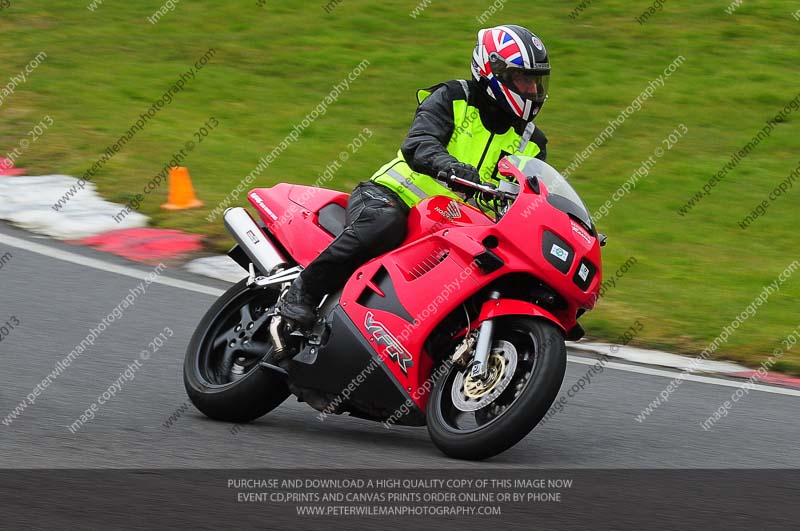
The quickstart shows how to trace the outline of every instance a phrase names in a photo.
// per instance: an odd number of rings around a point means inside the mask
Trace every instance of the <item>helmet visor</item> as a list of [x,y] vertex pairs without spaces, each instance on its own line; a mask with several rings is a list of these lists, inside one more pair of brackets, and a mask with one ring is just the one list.
[[539,68],[529,69],[522,68],[512,63],[508,63],[495,53],[490,56],[490,62],[492,73],[502,84],[524,98],[541,104],[546,100],[549,83],[550,71],[549,63],[537,65]]
[[501,83],[524,98],[539,103],[543,103],[547,95],[549,84],[549,72],[545,73],[541,70],[528,70],[515,67],[509,68],[501,68],[502,73],[494,73]]

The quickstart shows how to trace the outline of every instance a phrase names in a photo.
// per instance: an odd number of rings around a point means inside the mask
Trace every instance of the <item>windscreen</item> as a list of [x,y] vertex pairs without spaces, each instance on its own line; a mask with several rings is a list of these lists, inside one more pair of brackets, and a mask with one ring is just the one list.
[[583,223],[594,234],[595,230],[589,211],[577,193],[562,175],[548,164],[536,158],[520,156],[508,156],[507,160],[522,171],[527,177],[535,176],[543,183],[549,192],[548,201],[551,205],[568,214],[572,215]]

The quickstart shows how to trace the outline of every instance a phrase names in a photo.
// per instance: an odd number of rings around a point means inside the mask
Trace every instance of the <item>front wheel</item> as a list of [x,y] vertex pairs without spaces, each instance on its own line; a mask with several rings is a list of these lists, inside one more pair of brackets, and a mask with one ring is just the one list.
[[268,331],[269,317],[268,313],[277,300],[277,290],[251,289],[246,285],[247,279],[243,279],[228,290],[213,304],[201,321],[191,339],[186,354],[184,365],[184,382],[188,396],[195,407],[210,418],[231,422],[247,422],[262,416],[282,403],[290,394],[289,388],[281,375],[260,368],[259,363],[272,348]]
[[430,400],[427,418],[428,431],[435,445],[448,456],[461,459],[478,460],[489,458],[506,450],[524,438],[542,419],[555,399],[563,380],[566,368],[566,350],[563,333],[553,324],[545,320],[519,316],[497,318],[492,347],[487,361],[488,371],[486,380],[476,379],[469,374],[469,369],[454,365],[436,381]]

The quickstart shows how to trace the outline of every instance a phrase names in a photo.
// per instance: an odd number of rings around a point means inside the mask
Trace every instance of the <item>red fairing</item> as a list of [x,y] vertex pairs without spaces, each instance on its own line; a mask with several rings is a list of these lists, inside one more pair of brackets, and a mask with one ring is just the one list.
[[414,207],[409,215],[406,243],[414,241],[431,234],[445,229],[458,227],[493,226],[494,222],[479,210],[462,202],[457,201],[445,196],[436,196],[424,200]]
[[[497,300],[487,300],[482,307],[478,319],[471,326],[472,330],[479,328],[481,323],[486,320],[504,316],[515,315],[530,315],[543,318],[554,323],[561,328],[559,320],[551,313],[529,302],[511,299],[499,299]],[[561,331],[568,332],[563,327]]]
[[269,188],[254,189],[249,193],[248,198],[255,208],[271,234],[282,244],[297,263],[305,267],[329,245],[334,236],[319,225],[318,216],[319,210],[330,203],[336,203],[345,208],[349,194],[321,188],[281,183]]
[[[472,328],[485,319],[514,314],[533,316],[552,321],[565,332],[575,327],[578,310],[590,310],[596,302],[602,280],[602,268],[599,241],[585,227],[550,202],[545,182],[538,182],[539,194],[533,189],[520,169],[504,159],[498,165],[498,172],[520,184],[519,196],[497,224],[478,209],[446,197],[427,198],[410,211],[408,237],[401,247],[363,265],[349,278],[339,301],[342,308],[409,397],[424,412],[435,375],[431,374],[435,353],[425,353],[425,341],[447,315],[459,311],[466,300],[501,277],[511,274],[527,275],[546,284],[561,297],[561,305],[549,311],[528,301],[514,300],[516,293],[501,293],[502,300],[486,302]],[[318,225],[317,212],[331,201],[346,206],[347,194],[313,188],[280,184],[272,188],[254,190],[249,197],[269,229],[299,264],[306,266],[334,237]],[[547,233],[557,241],[569,258],[560,255],[544,241]],[[482,260],[496,267],[479,268],[475,258]],[[589,283],[583,290],[579,279]],[[587,263],[592,273],[584,273]]]
[[[471,256],[479,243],[467,237],[458,246],[439,233],[408,244],[396,252],[371,261],[357,271],[346,285],[340,300],[344,310],[383,359],[394,376],[418,406],[424,411],[431,385],[425,385],[431,374],[432,358],[424,353],[423,343],[442,319],[457,308],[481,287]],[[366,306],[366,300],[373,293],[387,300],[395,299],[403,309],[388,311]],[[387,293],[381,287],[388,285],[387,276],[395,293]]]
[[[521,185],[521,193],[508,213],[497,224],[474,207],[443,197],[428,198],[412,209],[409,219],[409,235],[402,247],[363,266],[349,280],[340,299],[346,312],[384,360],[394,376],[421,409],[425,410],[430,389],[432,357],[424,351],[424,342],[445,316],[456,310],[468,298],[500,277],[513,273],[526,273],[544,281],[559,293],[567,303],[564,309],[552,313],[527,302],[510,299],[487,303],[473,328],[485,319],[503,315],[531,315],[550,320],[566,332],[576,324],[576,314],[579,308],[589,309],[594,306],[602,279],[599,241],[581,226],[546,200],[547,188],[542,184],[538,195],[525,184],[525,176],[514,166],[502,161],[499,173],[516,179]],[[542,250],[542,236],[546,230],[556,234],[574,249],[574,258],[567,273],[560,272],[546,260]],[[490,237],[496,238],[498,245],[491,250],[503,261],[503,266],[487,275],[474,263],[473,258],[486,251],[484,243]],[[573,280],[582,258],[588,259],[597,269],[597,274],[585,291],[579,288]],[[387,311],[364,305],[371,293],[389,299],[395,297],[407,315],[399,316],[397,310]],[[387,275],[397,295],[383,293],[379,285],[385,285]]]
[[[562,328],[569,331],[576,323],[576,311],[581,308],[588,310],[594,307],[602,280],[602,265],[599,241],[579,224],[547,201],[548,192],[544,183],[539,183],[541,194],[535,194],[527,184],[525,175],[517,168],[504,159],[498,165],[500,175],[514,178],[522,184],[521,193],[508,213],[494,227],[495,234],[501,240],[494,252],[503,259],[507,266],[493,274],[498,276],[511,272],[527,272],[544,281],[567,301],[567,309],[555,313]],[[567,273],[558,272],[547,260],[542,250],[542,241],[546,230],[558,236],[573,248],[575,254]],[[586,290],[582,290],[573,280],[584,257],[596,268],[596,273]]]

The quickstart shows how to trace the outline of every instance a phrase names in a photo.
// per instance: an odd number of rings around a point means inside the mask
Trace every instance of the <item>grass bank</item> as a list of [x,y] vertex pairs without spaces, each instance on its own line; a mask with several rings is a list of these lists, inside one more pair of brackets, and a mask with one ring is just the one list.
[[[123,203],[133,199],[182,147],[204,208],[186,212],[161,211],[167,192],[162,185],[145,196],[141,209],[155,225],[208,234],[210,248],[223,249],[230,243],[219,221],[209,222],[206,216],[270,153],[365,59],[369,65],[259,173],[254,184],[264,187],[279,181],[314,183],[366,127],[373,136],[332,174],[331,187],[348,190],[393,156],[411,121],[416,88],[467,75],[475,32],[481,26],[513,22],[533,27],[549,47],[554,68],[551,97],[537,121],[549,137],[550,163],[569,170],[570,178],[592,210],[601,214],[598,225],[610,238],[604,253],[606,275],[616,279],[584,326],[592,336],[614,340],[638,319],[644,326],[634,343],[694,354],[710,345],[797,257],[797,183],[775,197],[773,190],[798,167],[798,112],[773,120],[798,93],[796,36],[800,26],[793,2],[745,3],[727,15],[727,2],[669,1],[644,18],[647,6],[622,1],[539,4],[534,10],[528,2],[383,2],[177,2],[153,24],[149,20],[164,4],[158,1],[92,3],[57,0],[44,3],[14,1],[0,13],[0,59],[5,77],[15,75],[42,50],[47,58],[0,103],[0,153],[11,149],[47,116],[54,122],[22,155],[19,164],[35,172],[82,174],[210,48],[216,52],[201,71],[99,170],[94,180],[105,197]],[[757,365],[796,328],[800,278],[791,277],[730,334],[713,355]],[[789,350],[776,367],[800,374],[800,354]],[[213,118],[218,124],[200,142],[194,135]],[[666,68],[680,56],[683,62],[664,78]],[[619,276],[615,273],[633,257],[636,263]],[[771,119],[773,128],[752,145]]]

